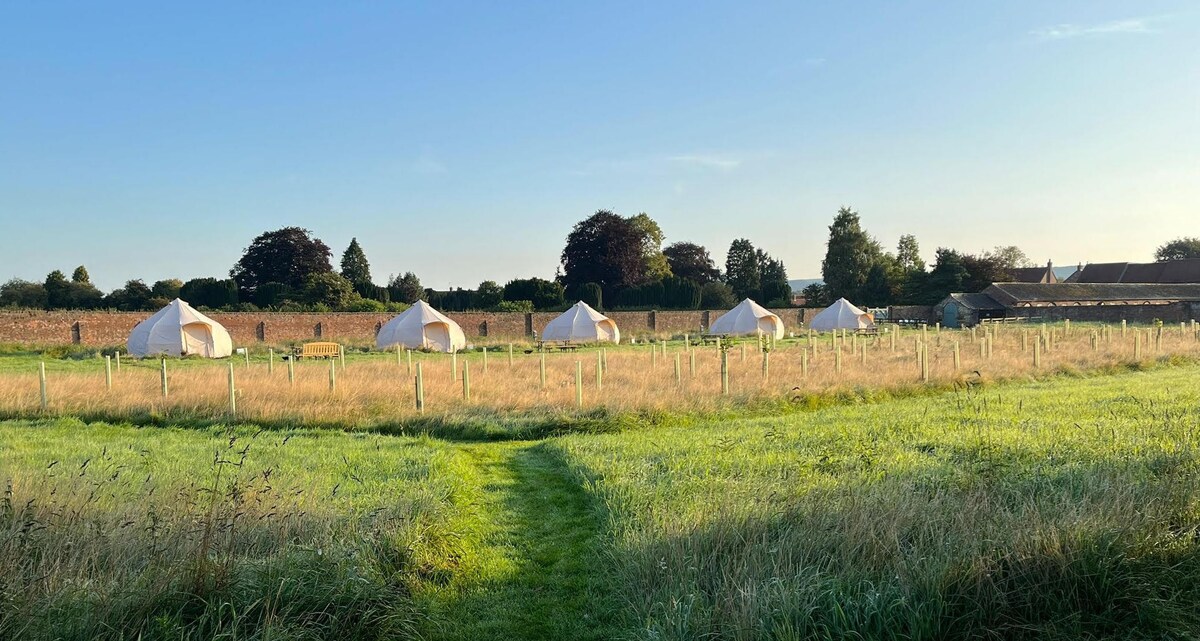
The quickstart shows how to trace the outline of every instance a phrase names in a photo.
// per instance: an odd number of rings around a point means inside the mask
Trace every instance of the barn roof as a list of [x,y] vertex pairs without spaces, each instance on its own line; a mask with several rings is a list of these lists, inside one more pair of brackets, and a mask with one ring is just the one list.
[[1064,304],[1143,303],[1165,303],[1181,301],[1200,301],[1200,284],[1088,283],[1071,283],[1044,284],[1036,283],[995,283],[981,292],[1007,307],[1035,305]]
[[944,307],[946,303],[953,301],[966,308],[974,310],[1004,310],[1005,306],[998,302],[990,296],[984,293],[951,293],[946,300],[943,300],[938,307]]
[[1052,265],[1048,265],[1044,267],[1016,268],[1011,270],[1011,282],[1030,283],[1055,283],[1059,282],[1057,277],[1053,270]]
[[1191,284],[1200,283],[1200,258],[1152,263],[1096,263],[1086,265],[1074,278],[1073,282],[1085,284],[1112,283],[1126,283]]

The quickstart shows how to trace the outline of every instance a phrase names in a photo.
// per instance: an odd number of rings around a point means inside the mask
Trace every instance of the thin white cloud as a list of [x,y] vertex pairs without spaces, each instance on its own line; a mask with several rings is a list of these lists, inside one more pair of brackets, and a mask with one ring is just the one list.
[[1150,26],[1148,18],[1132,18],[1088,25],[1067,23],[1031,30],[1030,35],[1040,40],[1063,40],[1076,38],[1099,37],[1126,34],[1143,34],[1155,32]]
[[670,156],[666,159],[672,162],[692,166],[726,171],[734,169],[742,164],[740,159],[725,156],[706,154],[686,154]]
[[447,172],[447,167],[442,163],[432,158],[423,155],[409,165],[409,169],[415,173],[425,175],[442,174]]

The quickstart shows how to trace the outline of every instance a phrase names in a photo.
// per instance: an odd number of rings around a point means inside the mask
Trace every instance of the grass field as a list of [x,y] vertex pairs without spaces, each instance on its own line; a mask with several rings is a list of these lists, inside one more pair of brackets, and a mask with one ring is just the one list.
[[[1200,332],[1193,327],[1135,328],[1060,326],[994,326],[984,331],[909,330],[871,337],[807,336],[780,342],[766,354],[754,338],[730,345],[724,353],[715,346],[691,346],[680,341],[583,349],[577,353],[525,354],[520,349],[454,354],[350,352],[344,361],[303,360],[292,366],[254,347],[254,358],[214,362],[201,359],[125,360],[119,371],[112,365],[112,389],[107,388],[105,361],[87,350],[68,355],[20,353],[0,358],[0,417],[28,418],[57,415],[99,420],[166,424],[247,421],[270,427],[296,425],[485,439],[538,438],[567,431],[605,432],[623,426],[691,418],[784,413],[797,403],[808,407],[842,399],[906,396],[961,385],[1143,367],[1159,362],[1200,360]],[[423,410],[416,409],[415,373],[422,371]],[[46,407],[43,411],[38,371],[46,363]],[[236,411],[230,405],[230,363],[233,367]],[[727,391],[722,381],[722,357],[728,370]],[[167,395],[163,395],[163,367],[166,371]]]
[[[674,390],[672,370],[648,368],[649,348],[627,347],[608,353],[614,384],[640,369],[666,382],[663,399],[641,409],[642,391],[609,401],[613,406],[572,408],[574,392],[558,390],[529,400],[522,390],[533,373],[506,374],[504,357],[492,360],[493,392],[511,386],[511,403],[430,411],[423,420],[448,424],[475,411],[506,441],[465,440],[454,429],[427,430],[446,438],[355,429],[378,424],[386,415],[358,414],[371,401],[372,377],[397,368],[394,355],[351,354],[335,397],[327,389],[307,391],[298,410],[281,402],[268,430],[246,417],[231,427],[189,405],[127,410],[133,424],[102,423],[55,414],[86,413],[89,394],[105,404],[101,368],[100,391],[76,391],[78,406],[63,406],[42,419],[23,405],[0,424],[0,639],[1177,639],[1200,637],[1200,369],[1185,341],[1191,336],[1167,337],[1134,365],[1131,354],[1091,349],[1091,328],[1061,336],[1038,372],[1000,367],[1025,361],[1019,334],[1001,332],[980,376],[937,369],[941,380],[872,385],[867,367],[794,403],[782,382],[768,388],[751,356],[739,375],[740,392],[714,402]],[[591,416],[598,429],[522,441],[528,413]],[[44,354],[0,357],[0,396],[29,399],[27,367]],[[187,375],[205,376],[221,368],[188,360],[173,363],[171,399],[186,399]],[[58,359],[47,364],[57,374],[96,384],[95,360]],[[143,375],[157,394],[157,363],[131,366],[125,386]],[[771,353],[771,379],[794,343]],[[270,382],[261,359],[244,374]],[[327,406],[330,415],[305,421],[303,413]]]

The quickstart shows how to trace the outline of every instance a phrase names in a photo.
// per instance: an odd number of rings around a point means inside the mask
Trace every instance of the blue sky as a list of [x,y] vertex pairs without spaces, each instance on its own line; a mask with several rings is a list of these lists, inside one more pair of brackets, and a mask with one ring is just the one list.
[[357,235],[379,280],[412,269],[428,287],[473,286],[482,280],[553,274],[569,227],[598,208],[653,215],[672,240],[700,241],[721,261],[732,238],[745,237],[784,260],[793,279],[819,275],[828,223],[840,205],[853,206],[885,247],[914,232],[928,258],[939,245],[972,251],[1016,243],[1037,261],[1147,260],[1158,243],[1200,232],[1200,4],[1152,2],[581,3],[199,3],[0,3],[0,277],[37,278],[84,263],[102,289],[130,280],[224,275],[255,234],[286,225],[308,226],[339,253]]

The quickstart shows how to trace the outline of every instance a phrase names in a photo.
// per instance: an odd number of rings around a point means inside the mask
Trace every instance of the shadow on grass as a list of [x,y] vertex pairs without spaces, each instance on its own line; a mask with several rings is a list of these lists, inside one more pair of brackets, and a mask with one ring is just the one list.
[[[623,541],[610,552],[618,562],[625,597],[649,638],[667,641],[694,639],[732,640],[871,639],[903,640],[1036,639],[1200,639],[1200,521],[1194,505],[1200,490],[1196,452],[1164,450],[1119,459],[1084,461],[1045,458],[980,442],[979,446],[949,446],[926,450],[927,464],[908,473],[888,473],[854,452],[827,452],[838,459],[814,470],[842,480],[838,485],[779,502],[775,514],[764,504],[748,512],[716,498],[699,513],[673,517],[669,505],[635,503],[617,512],[614,527]],[[642,491],[625,488],[609,498],[615,502]],[[672,480],[684,486],[695,479],[680,477]]]

